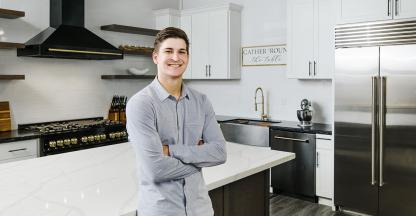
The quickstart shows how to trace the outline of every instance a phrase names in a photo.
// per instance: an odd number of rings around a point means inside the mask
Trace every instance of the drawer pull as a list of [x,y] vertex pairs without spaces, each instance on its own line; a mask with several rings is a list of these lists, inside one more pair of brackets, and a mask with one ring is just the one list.
[[289,140],[291,141],[304,142],[309,143],[309,140],[307,139],[299,139],[286,137],[274,136],[275,139]]
[[13,153],[11,152],[23,151],[27,150],[27,148],[23,148],[19,149],[10,150],[7,152]]

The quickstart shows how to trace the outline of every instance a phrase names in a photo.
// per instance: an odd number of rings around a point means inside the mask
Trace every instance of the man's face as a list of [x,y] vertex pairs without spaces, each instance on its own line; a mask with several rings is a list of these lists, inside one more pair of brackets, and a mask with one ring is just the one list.
[[158,71],[158,75],[168,77],[174,78],[178,78],[182,76],[186,69],[188,62],[188,54],[186,50],[186,44],[184,40],[179,38],[168,38],[161,43],[159,49],[157,53],[153,53],[153,60],[156,65],[157,63]]

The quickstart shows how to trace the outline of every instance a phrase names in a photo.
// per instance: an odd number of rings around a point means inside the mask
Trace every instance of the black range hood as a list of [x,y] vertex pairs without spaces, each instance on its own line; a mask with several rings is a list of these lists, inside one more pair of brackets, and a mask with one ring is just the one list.
[[49,27],[25,43],[25,48],[21,48],[17,49],[17,56],[41,57],[52,58],[83,59],[104,60],[119,59],[123,59],[123,52],[99,37],[84,27],[84,0],[50,0],[50,27]]

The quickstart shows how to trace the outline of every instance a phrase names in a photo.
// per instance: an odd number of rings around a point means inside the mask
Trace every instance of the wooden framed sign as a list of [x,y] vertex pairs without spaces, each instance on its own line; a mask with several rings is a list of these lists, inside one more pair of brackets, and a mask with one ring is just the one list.
[[286,44],[276,45],[258,46],[242,47],[242,66],[265,66],[282,65],[286,65]]

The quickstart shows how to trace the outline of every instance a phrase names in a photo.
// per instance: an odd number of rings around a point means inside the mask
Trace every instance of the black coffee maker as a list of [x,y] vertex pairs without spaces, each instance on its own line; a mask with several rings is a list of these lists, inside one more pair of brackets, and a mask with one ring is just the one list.
[[300,122],[298,125],[302,127],[307,127],[312,125],[311,121],[312,119],[312,110],[310,110],[311,104],[310,100],[304,99],[301,101],[301,110],[297,110],[297,117]]

